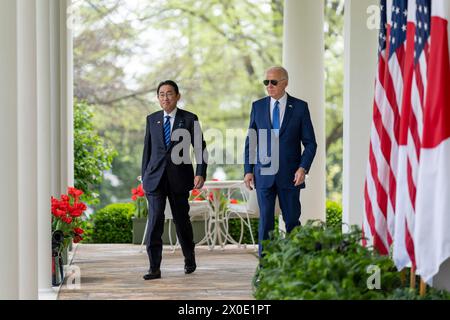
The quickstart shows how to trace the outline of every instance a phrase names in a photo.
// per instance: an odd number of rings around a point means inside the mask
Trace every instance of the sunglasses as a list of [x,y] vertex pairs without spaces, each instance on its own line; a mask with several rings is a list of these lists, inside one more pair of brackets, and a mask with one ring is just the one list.
[[264,80],[263,83],[266,87],[267,86],[270,84],[274,85],[272,86],[277,86],[279,82],[286,80],[287,79],[283,79],[279,80]]

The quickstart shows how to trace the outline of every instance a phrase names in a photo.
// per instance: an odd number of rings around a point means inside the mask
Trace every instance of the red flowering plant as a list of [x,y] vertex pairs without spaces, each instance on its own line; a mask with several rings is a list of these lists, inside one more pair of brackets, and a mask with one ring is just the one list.
[[52,248],[54,252],[60,252],[65,248],[67,248],[72,241],[76,243],[80,242],[83,238],[82,236],[84,232],[81,227],[82,219],[87,208],[87,207],[84,203],[80,201],[80,197],[84,192],[73,187],[69,187],[67,194],[62,194],[59,200],[51,196],[52,227]]
[[[194,201],[201,201],[208,200],[213,208],[217,206],[218,204],[219,208],[219,212],[223,212],[226,208],[228,201],[228,198],[226,193],[220,189],[216,189],[214,188],[206,195],[205,192],[200,191],[202,190],[198,190],[196,189],[192,190],[189,200]],[[231,198],[229,201],[232,204],[236,204],[239,202],[235,199]],[[220,181],[217,179],[212,179],[212,181]],[[207,195],[207,200],[206,198]]]
[[134,214],[136,218],[146,218],[148,215],[148,208],[144,190],[143,189],[142,184],[139,184],[137,188],[132,189],[132,195],[131,199],[135,202],[135,209],[136,207],[135,214]]
[[192,201],[204,201],[205,199],[204,195],[201,190],[195,189],[193,189],[190,195],[189,200]]

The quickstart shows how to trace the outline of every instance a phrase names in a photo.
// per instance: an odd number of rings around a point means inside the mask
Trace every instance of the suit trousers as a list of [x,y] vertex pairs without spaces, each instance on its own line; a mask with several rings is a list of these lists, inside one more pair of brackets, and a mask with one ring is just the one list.
[[269,188],[256,188],[258,202],[260,210],[259,231],[259,256],[262,257],[263,246],[261,241],[269,239],[270,232],[274,230],[275,220],[275,206],[276,196],[278,196],[281,210],[287,233],[291,232],[296,227],[300,225],[301,206],[300,201],[300,188],[280,188],[275,184]]
[[154,192],[146,194],[149,206],[149,212],[147,226],[146,246],[150,264],[150,271],[155,271],[160,269],[162,257],[163,245],[162,237],[164,230],[166,200],[168,199],[172,211],[173,219],[176,229],[176,233],[181,246],[185,261],[191,261],[195,259],[194,254],[195,244],[193,240],[193,230],[189,215],[190,206],[189,205],[189,192],[179,193],[173,193],[166,171],[164,173],[157,188]]

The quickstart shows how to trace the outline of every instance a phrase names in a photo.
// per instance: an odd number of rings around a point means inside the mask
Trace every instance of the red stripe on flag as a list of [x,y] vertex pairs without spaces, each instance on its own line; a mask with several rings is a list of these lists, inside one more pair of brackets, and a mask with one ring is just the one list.
[[367,181],[365,184],[365,197],[366,201],[365,202],[366,216],[369,223],[373,239],[373,246],[379,253],[383,255],[387,255],[388,251],[376,229],[374,216],[373,215],[372,205],[371,204],[370,199],[367,188]]
[[405,222],[406,226],[405,227],[405,235],[406,249],[410,258],[412,265],[414,268],[416,267],[415,256],[414,241],[409,229],[408,226],[407,219]]
[[391,201],[392,206],[395,213],[395,208],[396,190],[396,178],[394,174],[393,175],[392,167],[390,167],[389,182],[389,197]]
[[[402,46],[398,48],[396,52],[397,57],[401,72],[402,72],[402,76],[404,72],[404,63],[406,54],[405,53],[405,48],[406,47]],[[403,79],[403,76],[402,77]]]
[[414,113],[411,112],[409,115],[409,127],[414,146],[418,162],[420,159],[420,146],[421,148],[420,142],[420,138],[418,130],[418,124],[417,119]]
[[375,101],[373,119],[376,131],[377,131],[379,137],[381,150],[383,155],[383,156],[388,164],[390,163],[391,151],[391,141],[388,133],[383,125],[381,112],[380,114],[378,105],[377,105]]
[[362,245],[365,247],[367,247],[367,239],[365,233],[365,228],[363,223],[362,228]]
[[427,61],[429,61],[430,49],[429,43],[428,41],[424,48],[424,52],[426,60]]
[[415,207],[416,191],[416,187],[413,180],[413,173],[411,164],[409,158],[407,161],[407,180],[408,184],[409,196],[411,203],[413,206],[414,211],[415,211]]
[[367,182],[366,180],[365,185],[365,201],[366,217],[369,224],[370,230],[373,238],[377,232],[375,226],[375,218],[374,218],[372,206],[370,198],[368,193]]
[[399,118],[400,120],[399,108],[397,102],[396,94],[395,89],[393,82],[392,77],[390,72],[386,72],[384,84],[386,96],[389,102],[392,111],[394,115],[394,126],[393,131],[394,129],[393,135],[398,143],[399,140]]
[[420,101],[419,101],[423,111],[424,101],[425,103],[424,96],[425,96],[424,91],[424,86],[420,69],[420,62],[415,65],[415,71],[414,69],[415,75],[416,85],[418,90],[419,96]]
[[370,145],[369,160],[372,178],[374,181],[375,186],[377,193],[377,202],[380,209],[382,213],[385,218],[387,217],[387,194],[384,188],[379,179],[378,174],[378,168],[375,157],[373,151],[372,145]]

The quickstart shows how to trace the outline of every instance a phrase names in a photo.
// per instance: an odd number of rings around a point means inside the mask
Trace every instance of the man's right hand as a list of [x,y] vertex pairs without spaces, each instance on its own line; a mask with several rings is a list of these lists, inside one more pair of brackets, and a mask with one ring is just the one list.
[[244,178],[244,182],[246,186],[249,190],[253,190],[254,186],[254,174],[250,173],[247,173]]

